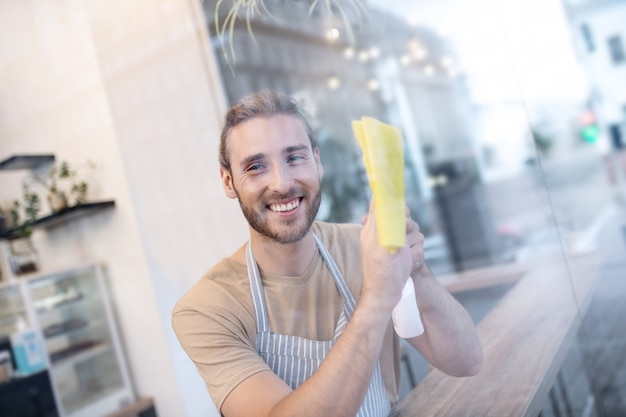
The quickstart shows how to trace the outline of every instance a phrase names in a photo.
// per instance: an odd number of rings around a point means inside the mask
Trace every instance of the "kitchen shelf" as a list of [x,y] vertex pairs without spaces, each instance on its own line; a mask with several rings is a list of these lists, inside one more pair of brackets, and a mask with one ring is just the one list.
[[[63,209],[44,217],[35,220],[30,226],[34,228],[50,228],[65,223],[69,222],[75,219],[83,217],[108,209],[115,207],[115,201],[111,200],[110,201],[106,201],[86,203],[77,205]],[[15,233],[15,229],[8,229],[0,234],[0,239],[5,239],[10,240],[20,237]]]
[[51,154],[24,154],[22,155],[15,155],[0,161],[0,170],[13,170],[34,169],[45,164],[53,163],[55,160],[55,156]]

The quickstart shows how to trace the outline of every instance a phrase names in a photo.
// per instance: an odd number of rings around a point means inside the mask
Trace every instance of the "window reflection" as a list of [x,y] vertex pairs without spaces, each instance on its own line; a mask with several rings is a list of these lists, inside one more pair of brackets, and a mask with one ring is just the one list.
[[[622,127],[615,123],[602,132],[597,99],[587,93],[589,85],[569,40],[564,13],[555,4],[518,6],[506,2],[496,7],[488,1],[411,4],[399,1],[387,6],[372,2],[366,11],[347,5],[342,11],[317,7],[310,13],[307,1],[268,1],[268,12],[244,14],[220,40],[213,41],[229,103],[258,89],[276,89],[302,100],[319,140],[325,171],[322,206],[318,218],[329,221],[357,222],[368,206],[369,193],[360,154],[350,129],[350,121],[368,115],[400,127],[405,140],[407,203],[426,236],[426,257],[437,274],[560,254],[562,249],[560,230],[575,251],[591,250],[593,245],[581,237],[612,198],[605,156],[610,140],[620,135]],[[591,54],[599,47],[596,24],[572,16],[570,23],[584,53]],[[216,38],[215,1],[203,2],[210,34]],[[536,33],[523,26],[521,15],[557,29]],[[615,34],[607,41],[615,57],[620,45]],[[582,189],[592,197],[582,206],[578,198]],[[227,11],[223,6],[217,16],[225,19]]]

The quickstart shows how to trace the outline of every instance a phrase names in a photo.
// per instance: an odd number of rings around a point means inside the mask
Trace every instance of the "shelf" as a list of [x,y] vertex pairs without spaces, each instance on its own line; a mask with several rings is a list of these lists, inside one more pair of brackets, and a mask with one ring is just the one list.
[[77,293],[71,297],[65,297],[65,294],[61,293],[54,296],[50,296],[42,300],[36,301],[34,303],[36,311],[39,314],[57,310],[64,307],[71,305],[83,300],[83,293]]
[[[75,318],[63,322],[57,323],[53,325],[48,326],[42,330],[45,339],[48,340],[60,336],[66,336],[78,331],[92,327],[96,327],[94,323],[86,321],[82,319]],[[102,322],[96,322],[98,324]]]
[[93,331],[99,327],[105,326],[105,322],[101,320],[96,320],[94,321],[84,321],[80,323],[76,322],[71,324],[71,327],[57,329],[44,329],[43,331],[44,337],[47,341],[61,336],[70,336],[77,332],[85,330]]
[[28,155],[15,155],[1,161],[0,162],[0,170],[14,170],[33,169],[45,164],[53,163],[55,160],[55,156],[51,154],[32,154]]
[[[115,207],[115,201],[112,200],[108,201],[86,203],[66,208],[54,213],[36,220],[30,226],[34,228],[50,228],[73,220],[82,217],[89,215],[111,208]],[[15,233],[15,229],[10,229],[0,233],[0,239],[15,239],[19,237]]]
[[7,321],[15,322],[18,318],[21,314],[21,316],[25,316],[26,311],[24,307],[20,310],[16,310],[12,311],[9,313],[0,313],[0,323]]
[[93,342],[84,342],[82,345],[78,344],[71,347],[72,350],[65,350],[54,352],[50,352],[50,361],[52,366],[55,370],[87,360],[102,354],[110,349],[109,345],[103,342]]
[[36,220],[32,225],[34,227],[39,227],[46,228],[55,226],[59,224],[92,214],[115,206],[115,201],[109,201],[86,203],[66,208],[45,217]]

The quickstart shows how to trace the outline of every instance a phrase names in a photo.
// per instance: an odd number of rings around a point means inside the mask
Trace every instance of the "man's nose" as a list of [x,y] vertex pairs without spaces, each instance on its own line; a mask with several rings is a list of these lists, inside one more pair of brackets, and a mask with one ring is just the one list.
[[274,164],[272,168],[270,180],[269,187],[272,191],[276,191],[283,192],[288,191],[291,187],[293,182],[293,178],[288,168],[281,164]]

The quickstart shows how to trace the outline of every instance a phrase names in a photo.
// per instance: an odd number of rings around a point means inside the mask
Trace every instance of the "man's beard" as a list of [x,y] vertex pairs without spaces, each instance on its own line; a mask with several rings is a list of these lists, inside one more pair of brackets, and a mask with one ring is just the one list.
[[293,228],[289,228],[287,232],[281,232],[278,230],[273,230],[268,221],[266,213],[264,211],[269,203],[264,201],[261,205],[263,212],[255,210],[253,207],[243,205],[240,198],[237,190],[233,187],[237,197],[244,216],[252,228],[262,236],[266,238],[282,244],[287,244],[296,242],[302,239],[308,232],[316,216],[320,206],[321,200],[321,186],[311,200],[310,193],[306,191],[298,193],[296,189],[292,188],[285,195],[276,194],[272,195],[272,201],[284,201],[292,199],[297,195],[301,195],[302,199],[309,202],[305,215],[305,223],[300,229],[295,228],[296,222],[301,218],[291,219],[282,223],[286,226],[294,226]]

